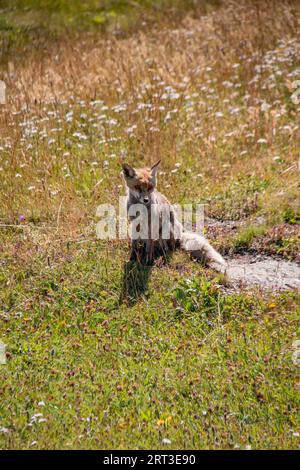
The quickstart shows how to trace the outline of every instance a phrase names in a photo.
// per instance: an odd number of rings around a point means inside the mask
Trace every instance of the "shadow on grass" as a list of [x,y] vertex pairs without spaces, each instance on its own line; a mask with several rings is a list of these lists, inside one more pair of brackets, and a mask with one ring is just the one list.
[[130,306],[134,305],[147,290],[152,268],[155,266],[160,266],[169,262],[173,251],[163,249],[163,251],[160,246],[155,246],[150,259],[147,257],[147,253],[144,247],[141,251],[133,249],[130,260],[124,264],[124,270],[119,302],[120,304],[124,303]]
[[132,305],[145,293],[147,289],[150,276],[153,265],[145,265],[138,261],[128,260],[124,265],[124,271],[121,290],[119,302],[124,303],[128,305]]

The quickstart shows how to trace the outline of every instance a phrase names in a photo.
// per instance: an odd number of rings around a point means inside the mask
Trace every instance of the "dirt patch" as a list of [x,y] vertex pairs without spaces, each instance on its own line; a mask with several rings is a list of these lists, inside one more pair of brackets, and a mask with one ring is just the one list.
[[259,285],[265,288],[282,289],[300,289],[300,265],[297,263],[289,261],[275,259],[270,257],[263,257],[240,256],[228,261],[228,267],[227,271],[228,277],[231,282],[236,281],[240,284],[249,285]]
[[[273,227],[267,230],[265,234],[260,236],[255,237],[250,246],[237,253],[231,253],[227,259],[228,266],[227,273],[230,283],[237,286],[242,285],[258,285],[264,288],[283,289],[300,289],[300,225],[284,223]],[[215,247],[221,242],[236,235],[241,228],[247,224],[247,220],[219,220],[212,218],[206,218],[206,232],[208,239],[212,240]],[[265,221],[258,218],[256,221],[258,225]],[[225,250],[228,255],[230,250]]]
[[275,226],[269,229],[263,236],[259,236],[254,239],[251,245],[252,250],[270,255],[278,254],[283,257],[295,260],[295,261],[300,262],[300,224],[286,224],[288,223]]
[[[264,255],[271,257],[277,256],[300,263],[300,224],[283,223],[267,229],[264,234],[255,236],[248,246],[231,248],[231,240],[250,223],[246,220],[235,221],[231,220],[226,220],[222,221],[211,218],[206,218],[206,232],[208,239],[213,241],[215,246],[224,254],[232,252],[239,254]],[[260,217],[254,221],[255,226],[259,226],[265,222],[264,218]]]
[[213,240],[217,240],[223,237],[234,235],[237,231],[246,221],[222,220],[218,220],[213,218],[207,218],[205,220],[207,235],[209,239]]

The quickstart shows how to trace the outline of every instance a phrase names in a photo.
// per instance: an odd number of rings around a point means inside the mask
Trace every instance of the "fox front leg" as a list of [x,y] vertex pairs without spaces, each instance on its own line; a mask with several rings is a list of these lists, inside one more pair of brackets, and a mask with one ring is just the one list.
[[152,239],[148,239],[146,242],[146,264],[153,264],[154,258],[154,242]]
[[131,247],[130,261],[133,261],[137,262],[142,263],[145,257],[146,251],[146,247],[144,242],[140,240],[132,240]]
[[132,240],[131,242],[131,246],[130,261],[137,261],[138,259],[138,245],[137,240]]

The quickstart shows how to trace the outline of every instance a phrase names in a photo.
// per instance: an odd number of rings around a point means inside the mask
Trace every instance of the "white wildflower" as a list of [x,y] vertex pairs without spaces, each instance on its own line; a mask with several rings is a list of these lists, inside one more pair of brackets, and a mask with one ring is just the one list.
[[162,441],[162,443],[166,445],[170,445],[172,443],[170,439],[166,438],[163,438]]

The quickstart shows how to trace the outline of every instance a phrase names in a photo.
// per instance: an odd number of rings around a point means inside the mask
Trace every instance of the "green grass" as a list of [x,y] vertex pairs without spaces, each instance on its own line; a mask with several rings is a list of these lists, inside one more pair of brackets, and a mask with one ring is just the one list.
[[246,250],[250,248],[253,241],[257,236],[264,235],[267,229],[263,226],[250,226],[240,230],[240,231],[235,238],[233,242],[234,247],[237,251],[242,250]]
[[145,27],[146,21],[148,26],[153,25],[164,24],[167,14],[168,22],[177,20],[185,15],[189,11],[194,12],[197,6],[202,8],[203,13],[209,12],[219,4],[219,0],[199,0],[198,5],[192,0],[142,0],[86,0],[0,0],[0,39],[2,60],[21,48],[26,48],[34,41],[36,47],[41,47],[41,37],[45,40],[55,40],[65,33],[74,34],[85,32],[96,33],[113,33],[124,36],[135,30]]
[[0,448],[164,448],[162,438],[171,439],[170,448],[245,448],[248,444],[255,448],[297,448],[297,439],[292,435],[299,428],[299,396],[296,375],[297,366],[292,363],[292,344],[296,337],[300,295],[291,293],[265,296],[258,292],[223,294],[220,283],[196,265],[188,265],[190,271],[183,281],[178,265],[185,257],[177,255],[170,266],[161,269],[153,268],[149,281],[149,291],[129,307],[118,302],[122,290],[123,264],[127,257],[126,251],[119,248],[104,257],[102,247],[95,245],[84,250],[70,249],[68,262],[48,269],[41,262],[34,265],[31,272],[26,265],[13,275],[3,270],[1,338],[8,344],[9,357],[6,365],[1,367],[1,425],[9,429],[8,433],[0,435]]

